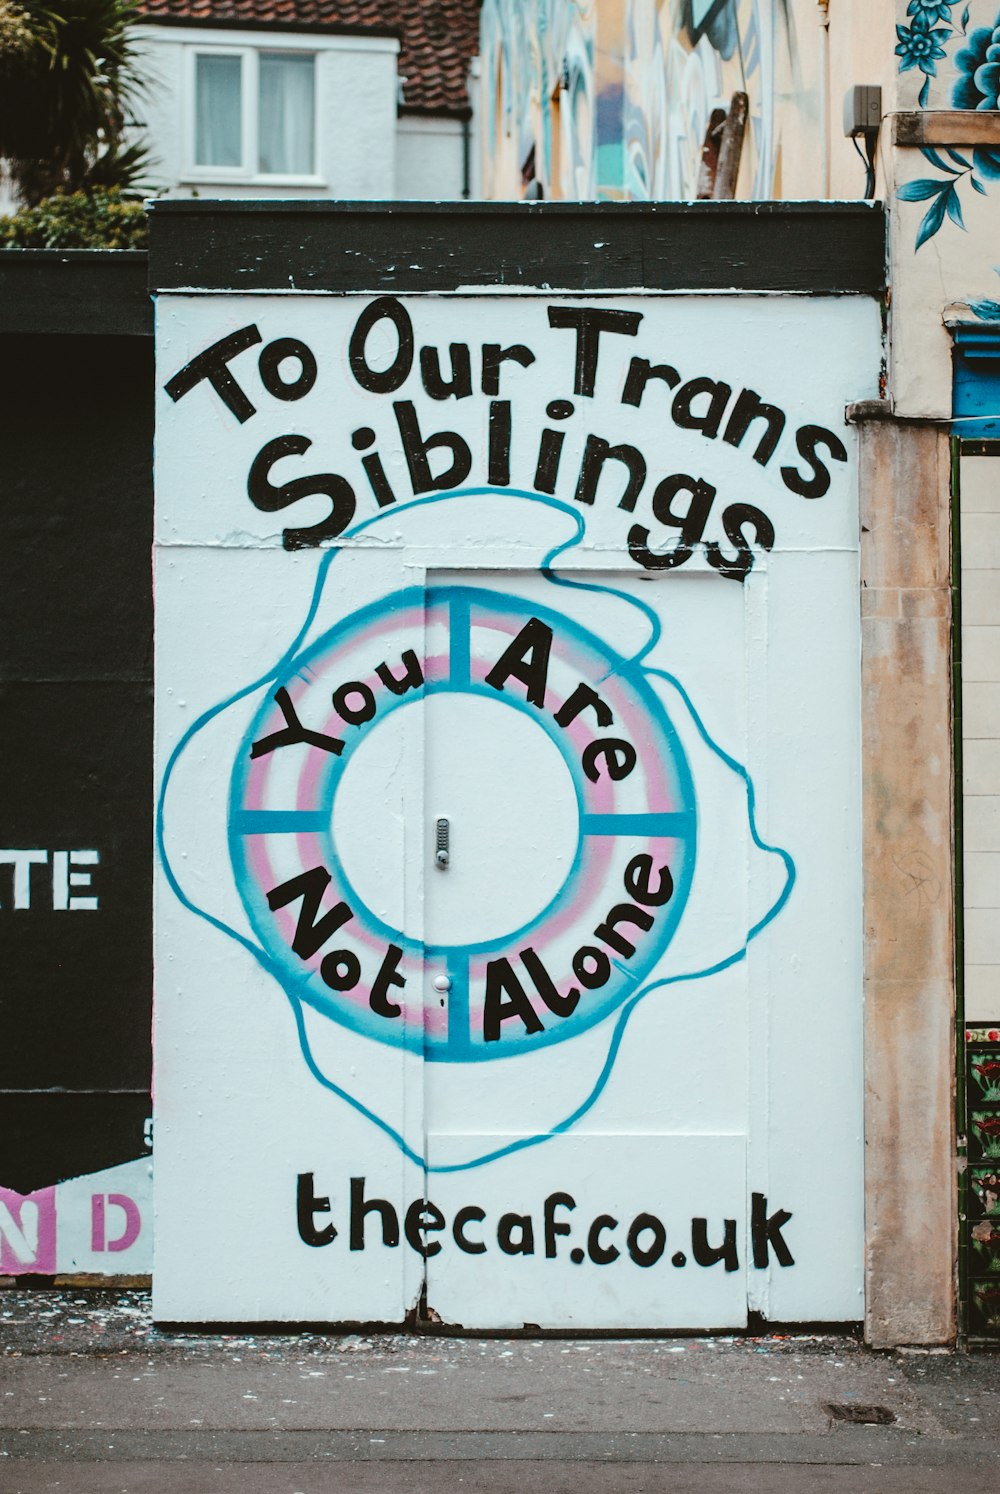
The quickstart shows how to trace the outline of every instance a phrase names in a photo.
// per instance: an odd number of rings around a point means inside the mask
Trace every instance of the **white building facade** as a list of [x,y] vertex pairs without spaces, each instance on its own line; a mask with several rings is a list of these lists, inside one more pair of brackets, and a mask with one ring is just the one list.
[[172,17],[169,23],[150,21],[136,30],[143,82],[135,112],[137,127],[151,155],[150,185],[159,195],[224,198],[453,199],[474,195],[471,92],[454,86],[427,107],[423,77],[400,74],[405,37],[385,29],[248,26],[180,22]]

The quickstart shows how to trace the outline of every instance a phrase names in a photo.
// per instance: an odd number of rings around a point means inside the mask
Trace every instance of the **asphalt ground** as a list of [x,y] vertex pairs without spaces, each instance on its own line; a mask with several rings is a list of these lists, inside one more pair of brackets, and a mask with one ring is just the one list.
[[595,1340],[469,1338],[372,1334],[167,1333],[152,1326],[146,1292],[0,1290],[0,1494],[356,1494],[372,1491],[487,1491],[491,1494],[588,1494],[592,1491],[775,1491],[996,1491],[1000,1485],[1000,1356],[984,1352],[868,1351],[855,1338],[822,1334]]

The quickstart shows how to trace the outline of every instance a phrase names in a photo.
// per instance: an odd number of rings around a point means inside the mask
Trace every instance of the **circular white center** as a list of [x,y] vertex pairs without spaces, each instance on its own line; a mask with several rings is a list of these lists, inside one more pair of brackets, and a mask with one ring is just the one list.
[[[436,694],[397,709],[371,729],[346,763],[334,802],[333,835],[338,857],[357,897],[388,925],[428,944],[465,946],[500,939],[535,919],[552,901],[569,874],[576,853],[579,829],[576,791],[565,759],[531,711],[472,694]],[[437,820],[448,820],[448,866],[442,869],[435,863]]]

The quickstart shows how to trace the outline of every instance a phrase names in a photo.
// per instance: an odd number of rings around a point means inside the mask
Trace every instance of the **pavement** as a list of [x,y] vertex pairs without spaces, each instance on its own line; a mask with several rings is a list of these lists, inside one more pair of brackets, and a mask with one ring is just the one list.
[[167,1333],[152,1327],[148,1293],[97,1290],[0,1290],[0,1494],[368,1494],[368,1490],[410,1494],[592,1494],[686,1494],[822,1491],[995,1492],[1000,1484],[1000,1355],[937,1350],[868,1351],[854,1337],[814,1334],[618,1339],[516,1339],[370,1334]]

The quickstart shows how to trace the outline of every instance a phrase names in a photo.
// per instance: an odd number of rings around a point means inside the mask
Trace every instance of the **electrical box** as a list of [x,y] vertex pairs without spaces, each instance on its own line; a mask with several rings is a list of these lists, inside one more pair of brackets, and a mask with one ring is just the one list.
[[845,93],[843,117],[845,137],[854,137],[877,133],[881,123],[881,115],[882,91],[879,85],[855,85]]

